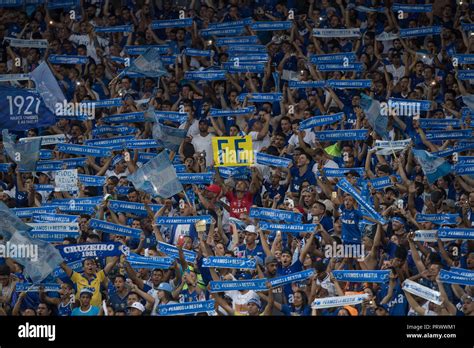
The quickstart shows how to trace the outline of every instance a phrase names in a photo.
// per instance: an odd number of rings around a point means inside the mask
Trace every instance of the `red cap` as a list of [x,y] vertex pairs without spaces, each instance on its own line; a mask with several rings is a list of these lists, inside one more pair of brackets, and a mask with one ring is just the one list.
[[207,191],[212,192],[218,195],[221,191],[221,187],[220,186],[215,184],[212,184],[206,187],[206,189]]

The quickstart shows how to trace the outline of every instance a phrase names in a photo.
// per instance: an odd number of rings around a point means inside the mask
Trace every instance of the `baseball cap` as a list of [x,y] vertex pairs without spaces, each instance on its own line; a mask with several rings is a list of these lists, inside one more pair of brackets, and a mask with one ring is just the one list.
[[442,202],[442,205],[446,205],[450,208],[455,208],[455,201],[451,199],[447,199]]
[[80,295],[87,294],[89,294],[91,296],[93,295],[93,291],[90,288],[86,287],[82,289],[81,288]]
[[249,300],[248,300],[247,304],[254,303],[260,310],[261,306],[261,302],[259,298],[254,297]]
[[40,175],[44,175],[48,177],[48,179],[51,179],[51,176],[46,172],[38,172],[37,171],[36,176],[38,179]]
[[139,302],[135,302],[131,305],[127,307],[129,308],[133,308],[137,309],[142,312],[146,311],[145,310],[145,307]]
[[170,284],[165,282],[161,282],[163,283],[160,283],[157,290],[161,290],[167,292],[172,293],[172,288]]
[[245,232],[251,233],[258,234],[254,225],[249,225],[245,228]]
[[278,262],[276,257],[272,255],[265,257],[265,263],[266,265],[272,263],[276,263]]
[[212,184],[206,187],[206,189],[207,191],[217,194],[217,195],[220,194],[221,190],[221,187],[220,186],[215,184]]

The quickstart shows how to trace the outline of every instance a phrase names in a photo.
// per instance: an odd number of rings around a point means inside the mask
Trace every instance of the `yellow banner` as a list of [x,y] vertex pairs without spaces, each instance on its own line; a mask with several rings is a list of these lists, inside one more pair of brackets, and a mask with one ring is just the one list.
[[254,155],[251,136],[236,136],[234,137],[213,137],[212,142],[214,157],[214,164],[216,167],[221,166],[249,166],[255,163]]

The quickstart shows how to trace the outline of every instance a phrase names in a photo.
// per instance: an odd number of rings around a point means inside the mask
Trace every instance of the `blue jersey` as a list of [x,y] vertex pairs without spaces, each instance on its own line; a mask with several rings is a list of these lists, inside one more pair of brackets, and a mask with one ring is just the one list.
[[303,182],[308,181],[310,185],[316,185],[316,179],[313,172],[312,171],[312,166],[308,164],[308,167],[306,171],[301,175],[298,167],[292,167],[290,171],[291,175],[291,180],[290,191],[293,192],[299,192],[302,184]]
[[360,220],[362,220],[363,216],[361,211],[353,208],[354,209],[348,210],[342,204],[339,209],[340,215],[341,213],[340,219],[342,223],[342,239],[344,243],[349,244],[360,244],[361,240],[361,232],[358,227]]
[[58,315],[61,316],[70,316],[72,315],[74,300],[72,300],[72,301],[65,305],[61,302],[58,306]]
[[[303,265],[299,259],[294,262],[294,263],[287,267],[283,267],[280,263],[278,266],[277,271],[277,276],[283,276],[299,272],[303,270]],[[291,283],[283,285],[283,289],[286,299],[289,304],[293,304],[293,293],[291,285]]]
[[255,248],[250,250],[251,249],[248,249],[246,245],[242,245],[238,247],[237,256],[238,257],[246,258],[255,257],[253,258],[258,257],[262,259],[263,261],[265,258],[265,253],[261,244],[256,244]]
[[282,313],[286,316],[310,316],[311,314],[311,308],[308,306],[297,308],[293,305],[282,305]]
[[[408,312],[408,302],[402,289],[401,289],[399,281],[397,279],[397,283],[394,288],[392,297],[387,304],[387,308],[390,316],[406,316]],[[388,288],[389,284],[385,283],[381,285],[381,289],[378,295],[378,301],[380,301],[386,296],[388,292]]]

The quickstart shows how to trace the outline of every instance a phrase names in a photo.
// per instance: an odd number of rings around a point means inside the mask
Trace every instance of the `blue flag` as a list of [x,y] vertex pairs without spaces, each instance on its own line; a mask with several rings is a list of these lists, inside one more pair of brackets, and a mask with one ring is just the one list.
[[46,62],[42,62],[37,68],[33,70],[30,74],[31,79],[35,82],[35,87],[37,91],[41,96],[47,107],[52,113],[55,113],[56,106],[60,104],[62,105],[66,99],[58,83]]
[[439,178],[444,176],[450,173],[452,169],[450,164],[440,157],[438,157],[424,150],[413,149],[413,153],[415,157],[421,166],[424,173],[427,177],[429,183],[432,184]]
[[135,172],[129,176],[129,180],[133,183],[136,189],[140,190],[153,195],[168,198],[182,191],[183,188],[177,177],[176,171],[169,159],[166,151],[164,151],[145,164]]
[[44,241],[33,239],[28,233],[32,228],[24,223],[2,202],[0,202],[0,210],[2,218],[0,220],[0,233],[4,236],[10,247],[16,247],[16,250],[23,249],[27,246],[30,251],[29,255],[24,254],[24,257],[12,257],[15,261],[24,266],[24,273],[35,283],[39,282],[46,278],[63,260],[58,251],[50,244]]
[[41,142],[41,138],[37,138],[27,141],[15,144],[14,142],[14,138],[9,134],[7,129],[3,129],[2,133],[3,139],[4,148],[8,155],[14,162],[18,164],[21,170],[30,171],[35,171],[36,165],[39,159]]
[[369,123],[376,133],[380,136],[385,140],[388,140],[387,123],[388,125],[388,115],[381,115],[381,107],[380,102],[362,93],[360,104],[361,108],[363,109]]
[[141,55],[132,62],[131,61],[130,67],[125,71],[129,72],[133,72],[141,74],[145,76],[152,77],[158,77],[169,74],[168,73],[163,66],[163,64],[160,58],[161,50],[153,47],[148,49]]
[[157,122],[154,123],[152,131],[153,138],[162,142],[165,148],[169,149],[172,151],[177,152],[187,133],[187,130],[172,127],[161,124],[157,118]]
[[5,129],[19,131],[42,127],[50,126],[56,122],[56,118],[54,112],[49,109],[39,93],[35,91],[19,88],[0,86],[0,114],[0,128]]

